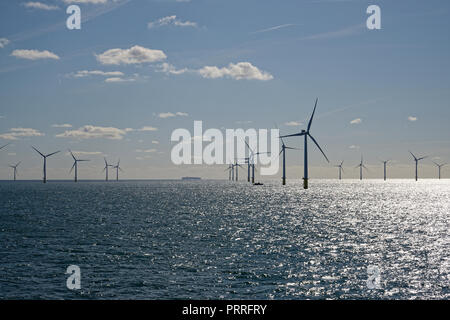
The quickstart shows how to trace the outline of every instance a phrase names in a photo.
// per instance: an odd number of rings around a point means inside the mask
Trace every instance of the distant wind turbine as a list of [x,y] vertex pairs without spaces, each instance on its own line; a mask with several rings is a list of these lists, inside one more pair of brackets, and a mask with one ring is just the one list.
[[442,164],[439,164],[433,161],[433,162],[438,168],[438,177],[440,181],[441,178],[441,168],[446,165],[446,163]]
[[228,168],[227,168],[223,171],[228,171],[229,175],[229,181],[233,180],[232,179],[232,176],[233,164],[229,164]]
[[[235,181],[238,181],[238,169],[239,167],[243,168],[238,162],[236,158],[235,160],[235,165],[234,163],[233,168],[235,168]],[[234,174],[234,169],[233,172]]]
[[74,168],[75,168],[74,175],[74,182],[77,182],[78,180],[78,162],[82,162],[91,161],[89,160],[85,160],[77,159],[71,151],[70,149],[69,151],[74,161],[74,163],[70,171],[71,173]]
[[410,151],[409,151],[412,156],[413,156],[415,163],[415,180],[418,181],[418,163],[419,161],[424,159],[428,157],[429,156],[425,156],[418,158]]
[[387,163],[391,160],[379,160],[383,163],[384,171],[384,181],[386,181],[387,177]]
[[46,155],[42,154],[39,150],[32,146],[33,149],[42,156],[44,161],[43,168],[43,183],[45,183],[47,182],[46,175],[46,162],[47,158],[51,156],[60,152],[61,151],[57,151]]
[[344,171],[343,166],[344,161],[342,161],[341,164],[337,165],[334,166],[338,168],[339,168],[339,180],[343,179],[342,178],[342,172]]
[[108,181],[108,167],[113,167],[113,165],[108,164],[106,158],[104,158],[105,166],[103,170],[102,169],[102,173],[104,171],[106,171],[106,179],[104,180]]
[[360,169],[360,180],[363,180],[363,168],[367,170],[368,171],[367,167],[363,164],[363,157],[361,154],[361,160],[360,164],[355,167]]
[[119,179],[119,170],[123,172],[122,168],[120,166],[120,160],[119,158],[117,165],[112,167],[115,169],[116,169],[116,181],[120,180]]
[[22,162],[19,162],[15,165],[11,165],[8,167],[13,168],[14,181],[16,181],[17,169],[17,168],[20,164]]
[[315,104],[312,114],[307,127],[307,131],[303,130],[301,132],[294,134],[282,136],[280,138],[288,137],[303,136],[304,136],[304,179],[303,177],[304,183],[303,182],[304,189],[308,189],[308,155],[307,148],[308,136],[314,142],[323,155],[327,161],[328,162],[330,161],[329,160],[317,142],[310,133],[310,130],[313,119],[317,105],[318,99],[317,97]]
[[[286,146],[283,139],[281,138],[280,137],[282,144],[281,150],[278,156],[282,155],[283,172],[282,179],[282,185],[286,185],[286,150],[299,150],[301,149]],[[275,123],[275,127],[278,129],[277,125]]]
[[271,154],[271,152],[257,152],[255,153],[251,148],[248,143],[244,140],[244,141],[246,145],[249,150],[249,155],[248,160],[252,169],[252,184],[256,183],[255,182],[255,156],[257,156],[263,154]]

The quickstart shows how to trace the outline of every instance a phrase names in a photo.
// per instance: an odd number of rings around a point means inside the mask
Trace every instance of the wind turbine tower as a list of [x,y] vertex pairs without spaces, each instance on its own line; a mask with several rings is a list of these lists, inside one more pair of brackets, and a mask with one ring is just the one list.
[[446,165],[446,163],[442,164],[439,164],[433,161],[433,163],[437,166],[438,170],[438,178],[440,181],[441,177],[441,168]]
[[342,161],[341,164],[337,165],[334,166],[338,168],[339,168],[339,180],[343,179],[342,178],[342,172],[344,171],[343,166],[344,161]]
[[107,158],[104,158],[105,166],[103,170],[104,171],[106,171],[106,177],[105,181],[108,181],[108,167],[113,167],[113,165],[108,164],[107,160],[105,159]]
[[381,160],[382,164],[383,162],[384,172],[384,181],[388,180],[387,179],[387,163],[391,160]]
[[312,114],[307,127],[307,130],[302,130],[301,132],[289,135],[281,136],[280,138],[288,137],[303,136],[304,136],[304,179],[303,177],[304,183],[303,182],[304,189],[308,189],[308,146],[307,148],[308,141],[308,137],[312,140],[321,152],[327,161],[328,162],[330,161],[329,160],[317,142],[314,138],[310,133],[311,126],[317,105],[318,99],[317,97],[315,104]]
[[120,166],[120,160],[119,158],[117,165],[112,168],[116,169],[116,181],[119,181],[119,170],[123,172],[122,168]]
[[78,162],[85,162],[90,160],[85,160],[77,159],[71,151],[69,150],[70,153],[74,161],[74,163],[70,171],[71,173],[73,169],[75,169],[74,174],[74,182],[77,182],[78,180]]
[[361,160],[360,164],[355,167],[360,169],[360,180],[363,180],[363,168],[367,170],[368,170],[366,166],[363,163],[363,157],[361,154]]
[[61,151],[57,151],[46,155],[42,154],[39,150],[32,146],[33,149],[42,156],[44,161],[43,168],[43,183],[45,183],[47,182],[46,173],[46,162],[47,158],[51,156],[60,152]]

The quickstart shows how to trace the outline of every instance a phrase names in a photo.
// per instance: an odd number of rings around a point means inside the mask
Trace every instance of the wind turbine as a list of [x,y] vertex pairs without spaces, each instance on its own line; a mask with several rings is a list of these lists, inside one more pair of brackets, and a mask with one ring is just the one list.
[[251,166],[252,170],[252,184],[256,183],[255,182],[255,162],[254,164],[255,156],[257,156],[263,154],[269,154],[272,152],[257,152],[255,153],[251,148],[248,143],[244,140],[244,141],[246,145],[249,150],[249,154],[250,152],[248,159],[249,165]]
[[20,164],[22,162],[19,162],[15,165],[11,165],[8,167],[13,168],[14,180],[15,181],[16,181],[17,169],[17,168]]
[[[280,138],[282,143],[281,150],[279,154],[278,155],[279,157],[282,153],[283,172],[282,179],[282,185],[286,185],[286,149],[295,150],[299,150],[301,149],[286,146],[283,139],[281,138]],[[278,128],[275,122],[275,126],[278,130]]]
[[409,151],[412,156],[413,156],[415,163],[415,180],[418,181],[418,163],[419,161],[424,159],[428,157],[429,156],[425,156],[418,158],[410,151]]
[[363,163],[363,157],[361,154],[361,160],[360,164],[355,167],[356,168],[358,168],[359,166],[360,170],[360,180],[363,180],[363,168],[367,170],[368,170],[366,166]]
[[229,181],[233,180],[230,178],[232,178],[231,174],[232,176],[233,164],[229,164],[228,168],[227,168],[223,171],[228,171],[229,173]]
[[46,175],[46,162],[47,158],[51,156],[60,152],[61,151],[57,151],[46,155],[43,154],[38,150],[34,147],[32,146],[33,149],[42,156],[44,161],[43,168],[43,183],[45,183],[47,182]]
[[[236,180],[234,181],[238,181],[238,169],[239,167],[243,168],[237,161],[237,159],[235,159],[235,165],[234,163],[233,168],[235,168],[235,178]],[[234,175],[234,169],[233,171],[233,177]]]
[[70,149],[69,151],[74,161],[74,163],[70,171],[71,173],[74,168],[75,168],[74,177],[74,182],[77,182],[78,180],[77,171],[78,173],[78,162],[84,162],[89,161],[91,160],[86,160],[76,159],[76,158],[73,153],[72,153]]
[[342,161],[341,164],[333,166],[339,168],[339,180],[343,179],[342,178],[342,172],[344,171],[343,166],[344,161]]
[[446,165],[446,163],[442,164],[439,164],[433,161],[433,162],[438,168],[438,177],[440,181],[441,178],[441,168]]
[[312,122],[315,112],[317,105],[318,99],[317,97],[315,104],[312,114],[307,127],[307,130],[302,130],[301,132],[294,134],[282,136],[280,138],[288,137],[303,136],[304,136],[304,179],[303,177],[304,183],[303,182],[304,189],[308,189],[308,155],[307,148],[308,136],[314,142],[323,155],[327,161],[328,162],[330,161],[329,160],[317,142],[310,133],[310,130]]
[[387,169],[387,163],[391,160],[379,160],[383,163],[384,171],[384,181],[386,181],[387,177],[387,172],[386,167]]
[[116,169],[116,181],[120,180],[119,179],[119,170],[123,172],[122,168],[120,166],[120,160],[119,158],[117,165],[112,167],[115,169]]
[[105,166],[103,170],[102,171],[102,172],[106,170],[106,181],[108,181],[108,167],[113,167],[113,165],[108,164],[106,158],[104,158]]

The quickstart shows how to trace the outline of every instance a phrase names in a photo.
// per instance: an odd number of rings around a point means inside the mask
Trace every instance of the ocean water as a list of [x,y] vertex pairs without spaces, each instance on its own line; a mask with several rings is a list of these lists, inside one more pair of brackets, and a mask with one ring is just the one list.
[[[424,180],[361,181],[310,180],[310,190],[302,190],[300,181],[291,181],[283,188],[278,181],[268,182],[263,186],[252,186],[245,182],[213,181],[149,181],[97,182],[51,182],[46,185],[38,182],[0,182],[0,299],[371,299],[450,299],[450,239],[449,234],[450,180]],[[81,290],[69,290],[66,286],[68,265],[78,265],[81,270]]]

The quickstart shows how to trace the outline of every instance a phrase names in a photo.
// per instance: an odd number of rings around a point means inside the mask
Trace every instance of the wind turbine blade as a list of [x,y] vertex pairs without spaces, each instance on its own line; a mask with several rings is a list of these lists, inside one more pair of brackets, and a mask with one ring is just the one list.
[[413,156],[414,160],[417,160],[416,156],[410,151],[409,151],[412,156]]
[[339,166],[343,167],[342,166],[344,162],[345,161],[341,161],[341,165]]
[[303,150],[301,148],[287,147],[286,145],[285,149],[296,150]]
[[301,133],[297,133],[288,135],[280,136],[279,138],[291,137],[298,136],[302,136],[306,134],[306,132],[299,132]]
[[69,172],[70,174],[72,172],[74,167],[75,167],[76,163],[76,161],[75,161]]
[[50,154],[49,154],[45,157],[49,157],[60,152],[61,151],[58,151],[54,152]]
[[45,158],[45,157],[40,151],[35,148],[36,147],[30,146],[43,157]]
[[244,141],[247,146],[252,154],[254,153],[252,149],[250,147],[246,140],[244,138]]
[[340,167],[343,173],[344,171],[345,173],[345,171],[343,167]]
[[122,170],[123,169],[119,167],[119,169],[121,172],[125,172]]
[[69,151],[71,155],[74,160],[74,161],[78,161],[77,160],[70,149],[67,150]]
[[6,143],[8,144],[2,146],[1,148],[0,146],[0,150],[11,144],[12,143]]
[[308,135],[313,141],[322,153],[327,161],[327,162],[331,162],[329,160],[322,149],[321,148],[317,142],[312,136],[313,135],[308,134]]
[[419,161],[424,159],[428,157],[429,156],[425,156],[417,159]]
[[361,166],[368,171],[370,170],[364,165]]
[[315,112],[317,106],[318,98],[316,98],[315,106],[314,107],[313,112],[310,119],[308,124],[307,131],[308,133],[310,130],[310,129],[313,119]]
[[17,163],[16,166],[17,168],[21,163],[21,161]]

